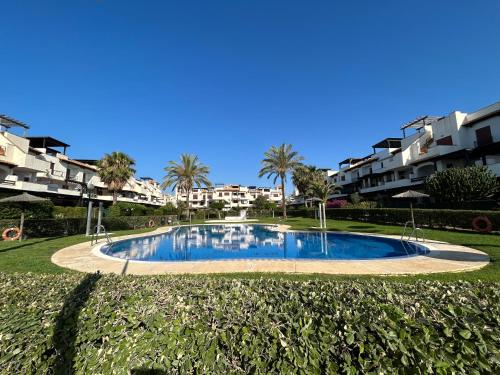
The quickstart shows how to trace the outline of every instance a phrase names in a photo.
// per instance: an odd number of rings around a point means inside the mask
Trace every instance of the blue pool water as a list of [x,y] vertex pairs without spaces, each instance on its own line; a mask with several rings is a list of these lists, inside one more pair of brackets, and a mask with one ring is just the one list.
[[277,232],[275,226],[251,224],[226,224],[224,225],[210,225],[186,226],[175,228],[170,232],[165,234],[119,241],[102,248],[102,252],[110,256],[126,259],[148,261],[191,261],[245,259],[308,259],[321,260],[372,259],[407,256],[426,253],[425,247],[393,239],[369,236],[340,233],[300,232]]

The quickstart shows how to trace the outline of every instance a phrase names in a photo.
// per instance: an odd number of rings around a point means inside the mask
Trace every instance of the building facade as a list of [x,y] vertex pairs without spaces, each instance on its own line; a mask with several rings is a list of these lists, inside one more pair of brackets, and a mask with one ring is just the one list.
[[[69,158],[66,154],[69,145],[51,137],[31,137],[26,135],[29,126],[17,120],[8,117],[0,114],[0,191],[13,191],[34,193],[51,198],[55,203],[67,205],[76,204],[88,198],[90,193],[94,200],[106,202],[112,202],[112,194],[98,176],[96,160],[77,160]],[[118,200],[122,202],[139,203],[151,206],[163,206],[170,198],[163,193],[158,183],[150,178],[143,178],[139,179],[132,177],[120,193]],[[23,134],[19,135],[14,133],[14,129],[22,130]]]
[[333,194],[331,198],[345,197],[355,192],[368,197],[378,195],[390,196],[400,191],[409,189],[418,190],[423,188],[426,178],[438,171],[475,165],[488,167],[496,176],[500,178],[500,101],[473,113],[453,112],[446,116],[422,116],[402,126],[403,137],[397,138],[386,138],[373,145],[373,153],[363,157],[349,157],[339,163],[339,170],[331,174],[328,178],[341,188],[341,194]]
[[[280,204],[282,197],[281,187],[272,188],[266,187],[230,185],[219,184],[211,188],[194,188],[190,195],[190,207],[194,209],[199,209],[208,208],[211,202],[223,202],[225,206],[224,209],[227,210],[235,208],[248,208],[252,207],[253,203],[258,196],[263,196],[271,202]],[[186,194],[182,192],[176,192],[175,196],[176,200],[186,202],[187,198]]]

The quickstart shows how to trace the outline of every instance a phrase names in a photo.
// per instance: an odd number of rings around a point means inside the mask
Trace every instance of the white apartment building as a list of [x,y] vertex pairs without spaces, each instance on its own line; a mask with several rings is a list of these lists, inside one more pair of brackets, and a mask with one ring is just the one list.
[[446,116],[422,116],[401,126],[403,138],[386,138],[373,145],[373,153],[363,157],[350,157],[339,163],[339,170],[328,178],[342,188],[342,193],[334,195],[330,198],[343,197],[358,191],[363,196],[382,194],[392,195],[402,190],[422,188],[426,178],[436,172],[451,168],[458,168],[473,165],[485,165],[500,178],[500,101],[473,113],[453,112]]
[[[95,200],[106,202],[112,202],[112,194],[98,176],[95,160],[75,160],[68,157],[66,152],[69,145],[51,137],[30,137],[26,135],[29,126],[19,121],[0,114],[0,191],[14,191],[34,193],[51,198],[55,202],[61,204],[74,204],[88,198],[90,193]],[[168,198],[162,191],[159,184],[151,178],[130,178],[117,200],[123,202],[139,203],[152,206],[161,206],[165,204]],[[18,135],[13,132],[14,128],[23,130],[23,135]]]
[[[218,184],[212,188],[194,188],[190,195],[190,207],[195,209],[208,208],[210,203],[214,201],[224,202],[226,211],[233,208],[248,208],[252,207],[254,200],[259,196],[264,196],[270,201],[280,204],[282,197],[281,187],[272,188],[266,187],[231,185]],[[175,196],[177,200],[185,202],[188,199],[186,193],[176,192]]]

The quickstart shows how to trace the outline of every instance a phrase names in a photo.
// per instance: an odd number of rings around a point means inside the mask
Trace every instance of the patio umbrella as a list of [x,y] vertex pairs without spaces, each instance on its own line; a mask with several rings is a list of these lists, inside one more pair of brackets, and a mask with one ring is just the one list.
[[415,228],[415,223],[413,210],[412,201],[413,199],[422,198],[426,198],[430,196],[427,194],[411,190],[409,190],[393,196],[392,197],[392,198],[403,199],[410,199],[410,205],[411,217],[413,228]]
[[26,193],[22,193],[22,194],[1,199],[0,198],[0,203],[21,203],[22,208],[20,224],[20,235],[19,239],[21,242],[23,233],[24,221],[24,212],[27,204],[32,203],[38,203],[43,202],[49,200],[44,198],[43,198]]

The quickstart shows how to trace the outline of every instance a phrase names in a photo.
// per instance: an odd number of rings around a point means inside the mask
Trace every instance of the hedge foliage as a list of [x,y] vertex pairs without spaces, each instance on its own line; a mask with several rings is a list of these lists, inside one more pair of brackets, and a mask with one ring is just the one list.
[[19,219],[23,210],[26,218],[38,219],[49,218],[53,216],[54,206],[52,202],[48,201],[47,202],[33,203],[28,204],[14,203],[4,203],[0,204],[0,219]]
[[[472,229],[472,221],[475,217],[482,216],[487,216],[492,223],[493,230],[500,231],[500,211],[453,210],[443,209],[414,209],[414,214],[417,225],[435,228],[443,228]],[[340,208],[336,209],[326,209],[326,214],[327,218],[332,219],[362,221],[376,223],[401,225],[410,220],[411,220],[410,209],[386,208]],[[315,214],[313,209],[297,209],[288,211],[288,216],[301,217],[314,217]]]
[[127,374],[152,369],[169,373],[303,373],[462,373],[466,374],[497,373],[500,369],[500,289],[497,284],[460,282],[451,284],[423,281],[412,284],[375,281],[333,281],[241,280],[177,277],[136,277],[128,276],[0,274],[0,374],[67,373],[72,366],[77,374]]
[[[69,235],[82,234],[86,232],[86,218],[67,218],[63,219],[40,219],[36,220],[30,219],[26,220],[24,226],[24,234],[27,238],[48,237],[53,237]],[[152,215],[150,216],[136,216],[114,217],[106,217],[102,218],[102,223],[105,227],[107,231],[125,230],[141,228],[149,226],[150,221],[154,221],[154,226],[161,226],[166,225],[169,221],[172,222],[176,221],[176,216],[171,215],[167,216],[158,216]],[[0,230],[14,226],[19,226],[19,218],[16,219],[0,220]],[[93,229],[97,223],[97,220],[93,218],[92,225]]]

